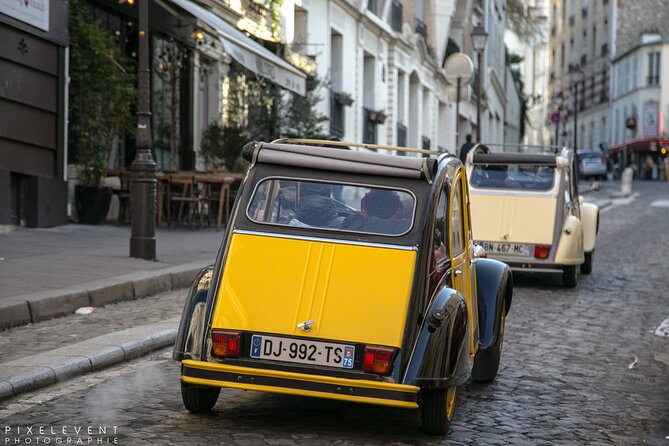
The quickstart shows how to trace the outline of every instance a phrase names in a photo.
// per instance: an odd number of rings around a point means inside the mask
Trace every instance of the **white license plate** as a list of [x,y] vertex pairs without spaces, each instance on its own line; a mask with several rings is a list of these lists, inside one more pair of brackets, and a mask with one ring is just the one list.
[[488,253],[502,254],[507,255],[529,257],[531,252],[531,245],[525,244],[507,243],[503,243],[483,242],[484,250]]
[[251,344],[250,355],[253,358],[309,364],[331,366],[351,369],[353,366],[355,350],[355,346],[324,342],[259,335],[253,335]]

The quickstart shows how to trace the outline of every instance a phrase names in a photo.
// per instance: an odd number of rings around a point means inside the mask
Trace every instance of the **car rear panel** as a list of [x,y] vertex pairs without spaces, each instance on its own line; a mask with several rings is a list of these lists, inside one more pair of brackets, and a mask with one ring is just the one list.
[[[351,243],[301,239],[259,234],[235,233],[232,238],[212,320],[212,328],[330,340],[397,347],[401,345],[417,253],[409,247],[373,246]],[[296,326],[308,320],[314,321],[311,330],[306,332]]]
[[551,196],[505,195],[485,193],[470,192],[473,233],[474,239],[479,241],[549,245],[553,244],[555,222],[557,202],[556,198]]

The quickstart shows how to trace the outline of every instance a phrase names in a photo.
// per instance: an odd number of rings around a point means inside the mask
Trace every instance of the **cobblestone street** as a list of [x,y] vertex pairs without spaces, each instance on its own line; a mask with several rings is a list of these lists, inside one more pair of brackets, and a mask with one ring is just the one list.
[[[179,365],[170,358],[170,350],[78,378],[0,403],[0,444],[44,444],[47,438],[55,445],[57,437],[81,438],[84,444],[141,444],[330,445],[413,444],[610,445],[669,445],[669,338],[654,335],[655,328],[669,315],[669,278],[667,266],[669,262],[669,208],[650,204],[669,196],[669,183],[634,182],[635,200],[615,201],[602,212],[593,273],[580,276],[576,289],[564,289],[556,276],[517,274],[513,304],[508,319],[499,377],[489,385],[468,384],[459,389],[457,406],[449,435],[434,438],[421,433],[419,412],[315,399],[224,389],[212,414],[201,416],[190,415],[183,407],[179,387]],[[66,317],[32,327],[11,330],[0,341],[3,360],[17,357],[15,351],[46,351],[50,336],[86,337],[89,326],[100,325],[95,334],[107,332],[126,311],[133,316],[116,328],[179,316],[179,296],[170,292],[163,306],[159,297],[109,306],[63,327]],[[40,425],[48,429],[44,435],[37,432]]]

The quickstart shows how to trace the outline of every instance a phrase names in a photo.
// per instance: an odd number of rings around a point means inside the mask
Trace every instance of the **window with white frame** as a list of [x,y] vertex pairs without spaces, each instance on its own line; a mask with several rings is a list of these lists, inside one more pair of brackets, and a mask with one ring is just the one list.
[[659,85],[660,73],[660,52],[652,52],[648,54],[648,74],[647,85]]

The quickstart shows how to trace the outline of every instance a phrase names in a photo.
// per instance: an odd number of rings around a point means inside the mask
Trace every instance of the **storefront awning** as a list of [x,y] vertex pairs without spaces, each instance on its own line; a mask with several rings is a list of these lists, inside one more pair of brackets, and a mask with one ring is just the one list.
[[638,138],[611,146],[607,151],[607,153],[612,154],[625,150],[629,152],[652,152],[660,150],[661,147],[669,147],[669,139],[665,137],[645,137],[641,138]]
[[280,86],[303,96],[306,92],[306,74],[296,68],[258,43],[249,38],[240,31],[226,22],[215,14],[189,0],[169,0],[216,30],[226,52],[239,63],[249,70],[272,81]]

